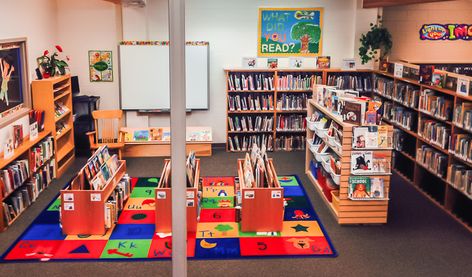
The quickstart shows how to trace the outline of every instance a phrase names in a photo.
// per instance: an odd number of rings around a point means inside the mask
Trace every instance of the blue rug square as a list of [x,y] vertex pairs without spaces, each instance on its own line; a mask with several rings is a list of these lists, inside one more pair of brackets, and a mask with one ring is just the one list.
[[298,186],[285,186],[284,189],[284,197],[302,196],[304,196],[304,193],[302,189]]
[[284,214],[284,221],[310,221],[317,220],[317,217],[315,213],[311,207],[302,207],[300,208],[286,208]]
[[31,228],[26,232],[24,236],[22,236],[22,240],[64,240],[66,236],[62,234],[62,230],[59,224],[55,223],[57,224],[33,224]]
[[34,220],[33,224],[57,224],[59,221],[59,212],[55,211],[44,211]]
[[117,224],[111,235],[110,240],[123,239],[152,239],[155,231],[155,224]]
[[197,239],[196,246],[195,257],[198,258],[221,259],[219,258],[235,258],[240,257],[240,246],[238,238],[228,238],[226,239]]

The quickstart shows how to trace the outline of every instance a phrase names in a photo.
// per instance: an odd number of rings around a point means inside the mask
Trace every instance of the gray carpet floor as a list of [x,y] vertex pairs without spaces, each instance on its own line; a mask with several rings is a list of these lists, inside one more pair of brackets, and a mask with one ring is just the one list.
[[[189,261],[188,268],[189,276],[275,276],[472,276],[472,235],[465,228],[436,206],[398,176],[393,176],[388,224],[369,226],[339,226],[304,173],[304,152],[287,153],[282,151],[270,154],[274,159],[278,174],[296,174],[300,177],[317,212],[339,254],[338,258],[250,259],[215,261]],[[18,263],[0,264],[0,276],[171,276],[171,261],[152,261],[150,262],[78,262]],[[71,168],[61,179],[55,180],[52,184],[26,212],[6,231],[0,234],[0,252],[3,253],[55,196],[60,189],[84,163],[86,159],[77,159]],[[236,159],[244,155],[228,153],[217,149],[212,157],[201,158],[202,176],[233,176],[237,174]],[[158,158],[140,158],[127,160],[128,172],[131,176],[139,177],[159,176],[163,160]]]

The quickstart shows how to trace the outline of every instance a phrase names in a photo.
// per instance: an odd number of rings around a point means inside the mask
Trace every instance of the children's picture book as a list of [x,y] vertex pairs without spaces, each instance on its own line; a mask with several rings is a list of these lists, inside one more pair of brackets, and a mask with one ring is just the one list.
[[347,99],[343,99],[343,102],[341,111],[341,115],[344,122],[359,125],[361,125],[363,121],[363,115],[365,115],[365,102],[352,101]]
[[357,149],[368,148],[377,148],[378,146],[378,126],[366,126],[362,127],[354,127],[353,130],[353,148],[359,148]]
[[435,86],[442,88],[445,86],[446,76],[446,72],[437,70],[433,72],[432,79],[432,85]]
[[15,149],[19,147],[23,142],[23,129],[22,125],[13,125],[13,129],[14,139],[13,144],[14,142],[14,147]]
[[379,177],[373,177],[375,178],[370,178],[371,188],[371,197],[375,199],[383,199],[385,198],[384,189],[384,179]]
[[267,67],[270,69],[274,69],[278,68],[278,59],[276,58],[268,58],[267,61]]
[[388,134],[388,127],[386,126],[378,126],[378,147],[381,148],[386,148],[390,147],[391,142],[390,144],[391,139],[389,139]]
[[243,57],[242,60],[242,67],[245,68],[254,68],[256,65],[256,58],[254,57]]
[[371,173],[372,171],[373,157],[373,151],[352,151],[351,154],[351,170],[352,174],[357,175],[365,174],[367,173]]
[[318,69],[328,69],[330,68],[330,64],[331,58],[330,56],[319,56],[316,61],[316,65]]
[[352,199],[353,200],[361,200],[370,199],[371,197],[371,181],[369,177],[354,176],[350,176],[349,179],[348,184],[349,182],[348,191],[348,198]]
[[419,73],[420,75],[420,83],[430,85],[432,81],[432,77],[434,69],[434,66],[430,65],[420,65]]
[[4,159],[7,159],[13,156],[14,154],[14,144],[13,139],[11,136],[7,138],[5,143],[4,146]]
[[395,63],[394,66],[394,77],[401,78],[403,77],[403,66],[404,68],[403,64],[399,63]]
[[470,84],[469,80],[460,78],[458,78],[457,81],[457,93],[463,95],[468,96],[469,94],[469,88]]
[[301,68],[303,65],[303,59],[301,58],[295,58],[291,57],[290,59],[289,57],[289,64],[290,68]]
[[387,159],[387,153],[389,152],[375,151],[373,154],[372,164],[372,168],[371,171],[376,174],[389,173],[391,172],[390,167],[390,162],[388,157]]
[[342,62],[342,69],[345,70],[354,70],[356,68],[356,64],[355,59],[351,58],[344,58]]
[[137,130],[135,131],[134,132],[134,141],[149,141],[150,135],[150,134],[149,130]]

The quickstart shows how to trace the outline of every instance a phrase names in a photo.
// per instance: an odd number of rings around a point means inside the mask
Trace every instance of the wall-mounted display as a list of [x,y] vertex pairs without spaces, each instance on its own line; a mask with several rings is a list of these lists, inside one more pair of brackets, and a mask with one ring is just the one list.
[[472,40],[472,25],[468,24],[424,24],[419,31],[421,40],[431,40],[435,41],[442,40]]
[[93,50],[89,52],[89,62],[90,82],[113,82],[113,74],[112,55],[112,51],[103,51]]
[[323,8],[259,8],[258,53],[259,56],[317,56],[321,55],[322,45],[322,26]]

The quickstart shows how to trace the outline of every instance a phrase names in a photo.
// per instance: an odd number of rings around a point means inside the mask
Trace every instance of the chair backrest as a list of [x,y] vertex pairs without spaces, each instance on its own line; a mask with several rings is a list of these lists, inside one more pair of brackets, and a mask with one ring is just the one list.
[[115,143],[119,141],[119,131],[122,126],[122,120],[123,114],[122,110],[99,110],[91,112],[95,122],[96,136],[96,141],[103,144],[110,143]]

